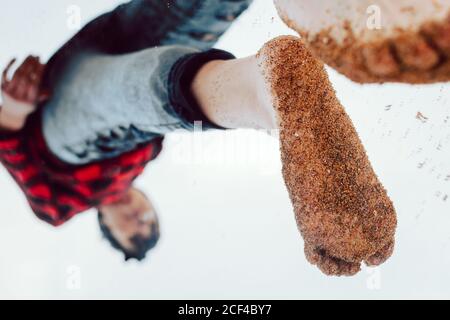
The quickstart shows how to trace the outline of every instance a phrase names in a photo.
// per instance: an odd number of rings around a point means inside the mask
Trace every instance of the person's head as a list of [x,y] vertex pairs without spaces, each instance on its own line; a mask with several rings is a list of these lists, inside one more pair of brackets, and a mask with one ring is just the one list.
[[113,247],[123,252],[125,256],[125,260],[134,259],[140,261],[144,259],[148,251],[154,247],[158,241],[160,236],[158,219],[154,208],[149,199],[140,191],[134,188],[130,188],[123,196],[120,200],[108,205],[102,205],[98,207],[98,219],[100,227],[104,237],[108,240]]

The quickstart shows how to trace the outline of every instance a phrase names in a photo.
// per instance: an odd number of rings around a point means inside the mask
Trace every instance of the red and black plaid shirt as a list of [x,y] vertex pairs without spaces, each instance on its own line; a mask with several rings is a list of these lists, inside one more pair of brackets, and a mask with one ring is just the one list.
[[0,161],[9,172],[24,192],[32,209],[39,218],[55,226],[61,225],[77,214],[99,205],[111,203],[119,199],[143,171],[145,166],[159,154],[162,148],[162,138],[156,139],[116,158],[80,166],[70,165],[61,161],[51,154],[46,144],[42,134],[40,113],[38,113],[29,120],[27,125],[22,131],[11,133],[0,132]]

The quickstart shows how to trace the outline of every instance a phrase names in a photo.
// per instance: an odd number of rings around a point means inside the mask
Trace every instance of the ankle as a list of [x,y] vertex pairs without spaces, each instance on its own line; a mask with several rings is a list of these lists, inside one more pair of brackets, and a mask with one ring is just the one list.
[[272,129],[275,123],[274,118],[270,111],[271,105],[270,99],[264,88],[265,82],[258,66],[256,57],[252,56],[247,58],[224,61],[213,61],[207,64],[199,71],[192,84],[192,91],[206,117],[214,123],[227,128],[239,128]]

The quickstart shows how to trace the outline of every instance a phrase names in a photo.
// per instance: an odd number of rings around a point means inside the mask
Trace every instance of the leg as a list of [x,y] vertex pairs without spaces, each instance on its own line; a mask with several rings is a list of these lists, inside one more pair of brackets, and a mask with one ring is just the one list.
[[[88,24],[59,50],[50,60],[47,66],[42,85],[45,90],[53,93],[53,99],[45,107],[44,131],[54,152],[68,162],[88,161],[105,156],[110,157],[133,148],[137,144],[147,141],[153,137],[149,132],[157,133],[154,127],[143,129],[125,116],[122,122],[104,122],[107,117],[95,114],[95,110],[105,114],[112,114],[112,110],[106,110],[111,104],[111,99],[106,99],[109,104],[87,110],[77,110],[93,104],[92,95],[78,95],[77,90],[90,87],[82,82],[89,82],[100,92],[110,91],[113,85],[110,80],[118,78],[101,75],[100,71],[95,74],[90,73],[88,68],[82,68],[86,71],[82,77],[81,72],[73,72],[75,65],[79,65],[89,52],[116,54],[130,53],[160,45],[169,45],[176,44],[190,47],[184,54],[200,49],[205,50],[211,48],[237,17],[248,7],[252,0],[202,0],[188,1],[174,0],[168,1],[134,0],[99,17]],[[159,81],[160,91],[153,87],[144,96],[153,92],[156,100],[163,101],[167,100],[167,90],[165,78],[173,62],[165,61],[155,61],[155,68],[161,73],[151,79]],[[71,119],[88,118],[81,126],[90,126],[84,130],[75,129]],[[109,68],[105,65],[104,75],[114,73],[114,65]],[[173,129],[177,120],[167,116],[163,123],[174,122]],[[142,82],[134,78],[134,84],[140,83],[141,90],[146,79],[141,78]],[[68,153],[81,155],[83,160],[69,157]],[[139,113],[127,113],[127,117],[133,114],[136,120]],[[67,132],[72,127],[78,134]],[[109,59],[97,57],[96,61]],[[101,101],[95,101],[96,106],[101,105]],[[94,66],[92,70],[98,70],[99,66]],[[135,85],[131,90],[139,90]],[[155,70],[148,72],[156,75]],[[111,136],[120,136],[113,140]],[[123,83],[118,88],[123,90]],[[90,156],[85,154],[89,150]],[[112,57],[108,60],[116,60]]]
[[194,95],[198,97],[203,112],[221,126],[236,127],[272,128],[275,123],[280,129],[280,137],[284,179],[292,201],[299,229],[305,241],[305,253],[310,262],[317,265],[324,273],[332,275],[352,275],[359,271],[361,261],[373,266],[382,263],[392,254],[396,224],[396,217],[393,205],[373,170],[368,158],[350,119],[337,99],[322,64],[314,58],[299,39],[294,37],[281,37],[266,44],[257,56],[235,61],[209,63],[201,70],[193,84]]
[[427,83],[450,80],[450,0],[441,0],[429,2],[420,0],[400,0],[396,1],[382,0],[327,0],[314,2],[302,0],[274,0],[281,16],[288,25],[302,35],[316,56],[337,70],[355,81],[363,83],[374,82],[390,82]]
[[163,46],[123,55],[107,55],[94,52],[86,52],[66,66],[66,72],[55,87],[52,96],[43,109],[43,131],[46,142],[52,152],[65,162],[78,165],[114,157],[134,149],[139,145],[178,129],[193,129],[195,121],[202,121],[205,129],[223,129],[207,118],[199,109],[190,91],[190,80],[201,66],[211,60],[235,58],[230,53],[214,49],[203,52],[184,46]]

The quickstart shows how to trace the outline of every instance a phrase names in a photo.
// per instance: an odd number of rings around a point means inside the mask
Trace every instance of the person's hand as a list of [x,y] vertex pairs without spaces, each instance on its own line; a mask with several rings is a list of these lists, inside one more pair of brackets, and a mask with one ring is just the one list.
[[40,87],[42,76],[44,71],[45,65],[40,63],[39,58],[34,56],[28,56],[24,61],[17,69],[10,79],[7,75],[17,59],[11,61],[3,72],[1,83],[1,93],[3,104],[0,108],[0,128],[15,131],[20,130],[24,125],[28,116],[35,111],[38,104],[48,98],[48,94],[40,92]]

